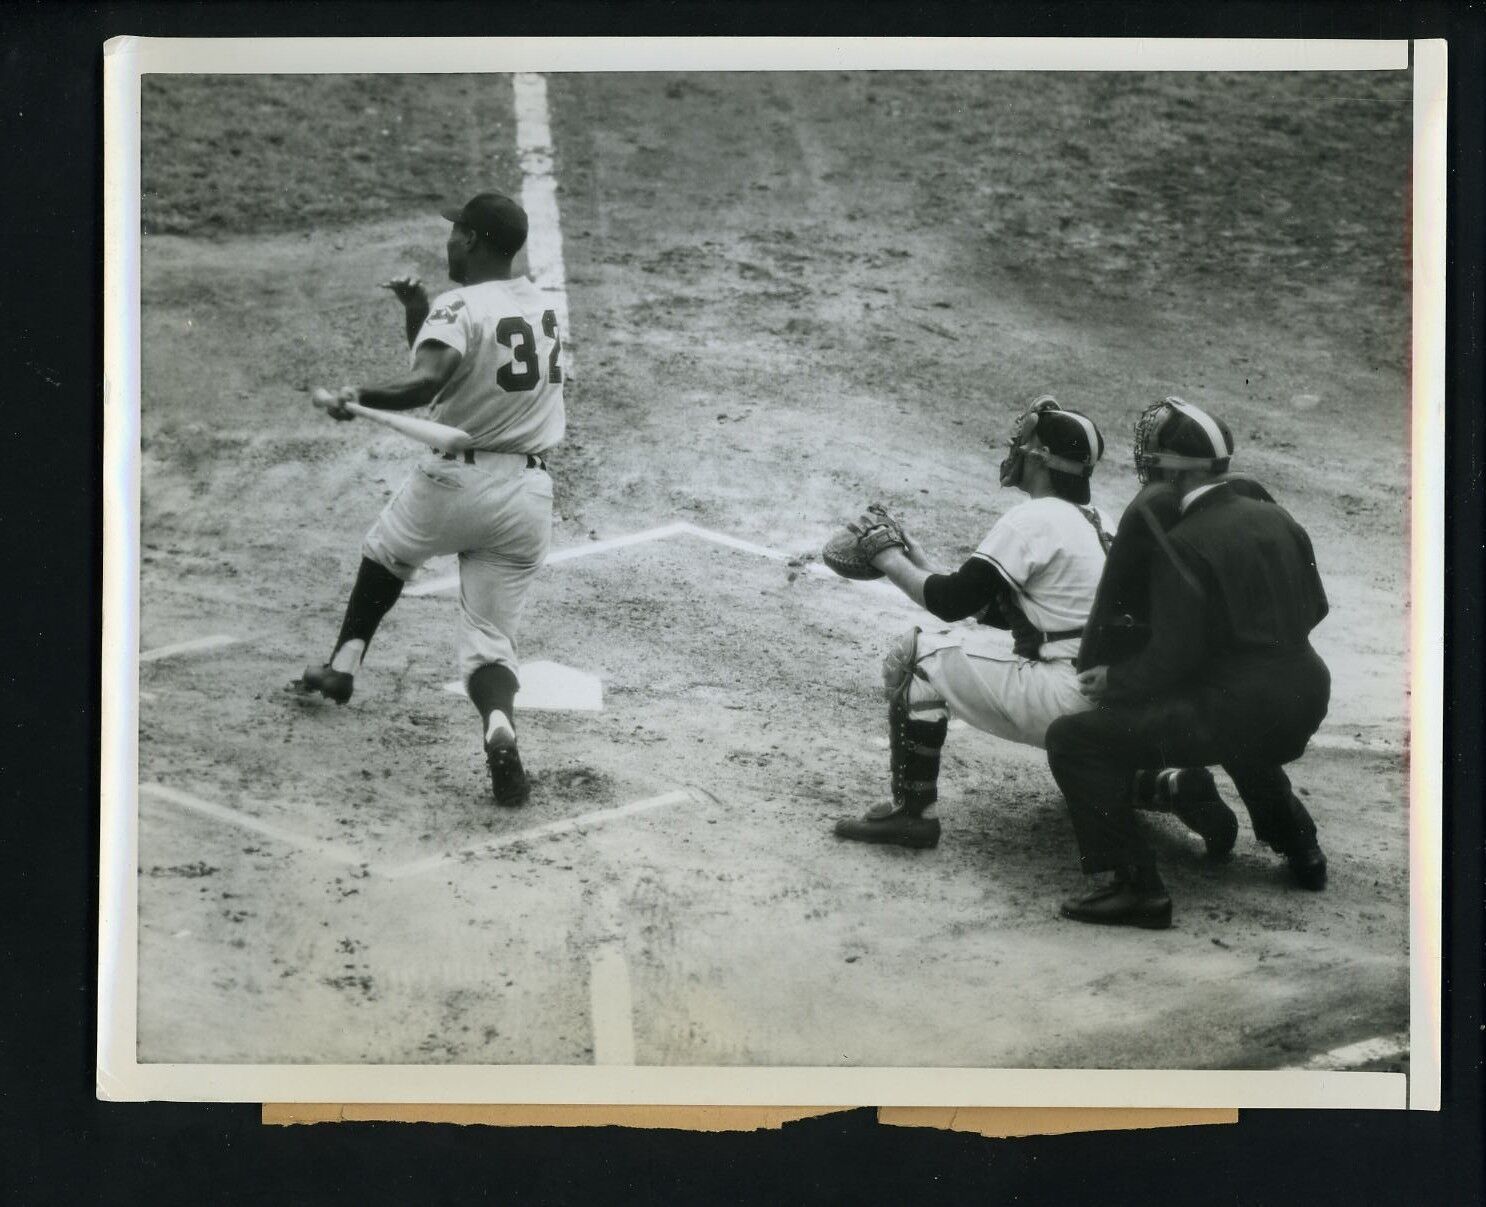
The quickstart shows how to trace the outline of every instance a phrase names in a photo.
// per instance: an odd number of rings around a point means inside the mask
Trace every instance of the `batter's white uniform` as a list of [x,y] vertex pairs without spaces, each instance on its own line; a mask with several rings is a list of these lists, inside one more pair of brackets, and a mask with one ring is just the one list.
[[[1006,632],[982,627],[971,633],[946,629],[919,632],[917,661],[908,696],[909,711],[916,719],[960,718],[973,727],[1011,741],[1043,747],[1047,728],[1055,718],[1093,707],[1079,690],[1074,665],[1081,639],[1073,636],[1044,644],[1037,662],[1015,655]],[[1106,555],[1094,520],[1108,537],[1113,533],[1109,518],[1097,508],[1083,507],[1053,496],[1023,501],[1000,518],[972,556],[989,562],[1016,590],[1017,599],[1030,622],[1040,631],[1051,633],[1083,628],[1090,613]]]
[[555,314],[535,285],[523,278],[464,286],[437,296],[411,350],[436,340],[462,354],[458,367],[432,403],[433,418],[469,433],[477,451],[451,459],[436,454],[418,465],[366,535],[362,553],[406,581],[430,556],[459,554],[461,615],[457,660],[464,683],[482,665],[499,662],[518,670],[515,639],[526,595],[550,545],[553,486],[540,456],[560,442],[565,430],[560,340]]

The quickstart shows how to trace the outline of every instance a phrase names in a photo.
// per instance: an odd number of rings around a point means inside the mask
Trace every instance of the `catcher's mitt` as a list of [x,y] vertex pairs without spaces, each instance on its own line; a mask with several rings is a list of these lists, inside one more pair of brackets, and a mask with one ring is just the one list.
[[879,504],[872,504],[865,511],[874,522],[870,527],[854,521],[827,542],[822,552],[822,560],[834,572],[849,579],[864,580],[881,578],[883,573],[872,564],[873,558],[888,548],[907,548],[907,541],[901,523]]

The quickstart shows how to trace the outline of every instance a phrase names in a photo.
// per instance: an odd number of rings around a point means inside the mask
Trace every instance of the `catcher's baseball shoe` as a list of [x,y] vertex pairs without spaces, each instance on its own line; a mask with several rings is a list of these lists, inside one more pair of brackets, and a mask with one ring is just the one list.
[[354,677],[351,673],[336,671],[328,663],[319,667],[306,667],[300,680],[296,681],[295,686],[302,693],[318,692],[323,696],[343,705],[352,697]]
[[498,806],[513,808],[523,806],[530,797],[530,782],[524,770],[516,745],[515,734],[505,728],[496,730],[484,745],[491,778],[492,794]]
[[1313,838],[1304,846],[1287,854],[1286,858],[1292,877],[1300,887],[1310,891],[1320,891],[1325,888],[1327,880],[1327,860],[1317,842]]
[[941,830],[939,819],[912,815],[899,807],[884,812],[870,811],[859,819],[837,821],[834,831],[838,837],[855,841],[880,844],[890,844],[919,849],[933,848],[937,845]]
[[1128,879],[1118,878],[1082,897],[1071,899],[1063,903],[1060,911],[1063,917],[1086,923],[1108,925],[1125,925],[1148,929],[1165,929],[1171,926],[1172,901],[1163,889],[1139,888]]
[[1179,797],[1171,802],[1172,810],[1180,820],[1204,840],[1207,856],[1216,860],[1227,858],[1233,850],[1239,829],[1237,817],[1220,796],[1211,773],[1205,769],[1183,770]]

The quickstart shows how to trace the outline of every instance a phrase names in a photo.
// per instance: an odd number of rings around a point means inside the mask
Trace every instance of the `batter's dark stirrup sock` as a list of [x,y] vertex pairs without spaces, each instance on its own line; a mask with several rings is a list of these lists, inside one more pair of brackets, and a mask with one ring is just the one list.
[[491,663],[480,667],[470,676],[468,688],[470,697],[479,711],[482,719],[482,733],[488,733],[491,715],[496,710],[501,711],[514,727],[514,699],[519,685],[517,677],[510,667],[500,663]]
[[350,640],[357,640],[362,643],[363,653],[382,620],[398,599],[404,585],[402,580],[378,563],[363,557],[348,603],[345,615],[335,647],[337,651]]
[[913,816],[921,816],[937,802],[937,780],[940,768],[941,751],[947,734],[948,718],[926,721],[910,719],[906,707],[895,705],[890,708],[890,764],[894,805]]

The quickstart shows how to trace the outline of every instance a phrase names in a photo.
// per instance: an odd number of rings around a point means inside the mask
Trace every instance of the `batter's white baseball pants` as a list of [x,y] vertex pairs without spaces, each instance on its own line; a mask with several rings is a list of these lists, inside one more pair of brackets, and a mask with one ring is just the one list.
[[464,684],[480,666],[499,662],[517,672],[516,636],[526,597],[550,547],[553,485],[545,468],[529,468],[524,454],[479,454],[475,465],[438,458],[419,464],[386,506],[366,536],[362,553],[405,581],[431,556],[458,554],[461,616],[458,639],[458,666]]

